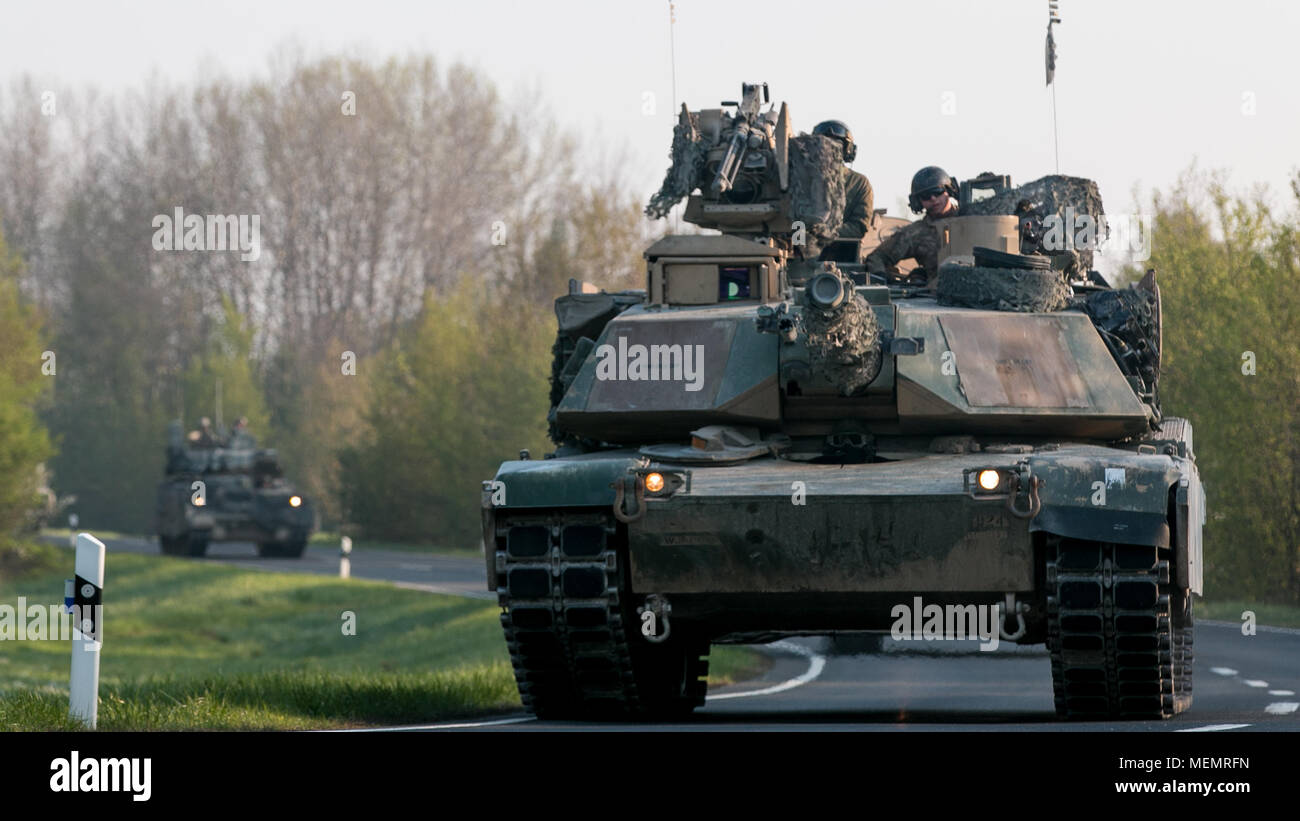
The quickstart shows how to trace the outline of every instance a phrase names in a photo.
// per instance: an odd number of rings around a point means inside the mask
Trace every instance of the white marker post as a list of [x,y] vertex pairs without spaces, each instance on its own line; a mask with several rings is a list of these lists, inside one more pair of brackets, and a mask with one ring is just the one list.
[[347,536],[341,537],[340,568],[339,575],[341,579],[350,579],[350,554],[352,547],[352,540]]
[[76,544],[76,529],[79,523],[79,518],[77,514],[73,513],[68,516],[69,533],[68,542],[69,548],[75,548]]
[[96,729],[97,717],[100,652],[103,636],[102,599],[105,553],[105,545],[92,535],[83,532],[77,535],[76,544],[72,650],[70,684],[70,716],[80,720],[90,729]]

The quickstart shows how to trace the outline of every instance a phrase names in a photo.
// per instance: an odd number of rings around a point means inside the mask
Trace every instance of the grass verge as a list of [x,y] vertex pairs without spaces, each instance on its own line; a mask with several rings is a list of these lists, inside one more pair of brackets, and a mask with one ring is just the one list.
[[[383,583],[245,570],[216,564],[164,557],[118,554],[111,557],[105,579],[105,641],[101,658],[101,730],[203,729],[289,729],[436,720],[487,714],[520,708],[495,609],[490,603],[398,589]],[[0,657],[0,729],[66,729],[69,641],[48,639],[7,642]],[[61,564],[0,583],[0,603],[16,606],[18,597],[45,608],[62,602],[63,579],[72,566],[71,550],[52,547]]]
[[[384,583],[295,574],[252,571],[213,563],[150,555],[116,554],[109,559],[105,581],[105,642],[101,653],[100,730],[284,730],[426,722],[482,716],[521,708],[493,603],[398,589]],[[67,718],[69,641],[48,639],[4,642],[0,658],[0,730],[63,730],[77,727]],[[0,578],[0,603],[16,607],[18,596],[45,609],[62,603],[63,581],[72,567],[72,551],[52,544],[28,547],[22,573]],[[744,679],[763,669],[767,658],[747,648],[717,647],[712,655],[710,683],[716,686]]]
[[1256,624],[1281,627],[1300,628],[1300,607],[1281,604],[1274,604],[1236,600],[1210,601],[1202,599],[1195,603],[1195,618],[1202,619],[1242,623],[1244,613],[1248,611],[1255,614]]

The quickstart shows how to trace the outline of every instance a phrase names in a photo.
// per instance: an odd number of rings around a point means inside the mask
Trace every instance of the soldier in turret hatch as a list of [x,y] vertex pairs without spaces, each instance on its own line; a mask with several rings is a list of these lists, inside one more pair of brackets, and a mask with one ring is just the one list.
[[[900,229],[884,240],[864,261],[868,274],[881,274],[893,281],[905,280],[911,284],[925,284],[936,276],[938,265],[938,252],[942,242],[935,224],[937,220],[959,216],[958,189],[951,177],[941,167],[929,166],[918,171],[913,177],[909,204],[913,212],[919,213],[924,209],[924,217]],[[919,266],[904,278],[896,266],[900,260],[914,258]]]
[[226,446],[231,449],[252,449],[255,445],[255,441],[248,428],[248,422],[247,417],[241,416],[233,427]]
[[[844,171],[845,207],[843,218],[838,234],[839,238],[855,239],[864,236],[870,226],[873,212],[873,191],[868,179],[862,174],[846,167]],[[815,126],[812,133],[838,140],[843,144],[843,157],[846,164],[852,163],[856,156],[856,145],[846,124],[838,120],[826,120]]]
[[203,448],[215,448],[219,445],[219,441],[212,427],[209,417],[202,417],[199,422],[198,429],[190,433],[188,438],[194,447]]

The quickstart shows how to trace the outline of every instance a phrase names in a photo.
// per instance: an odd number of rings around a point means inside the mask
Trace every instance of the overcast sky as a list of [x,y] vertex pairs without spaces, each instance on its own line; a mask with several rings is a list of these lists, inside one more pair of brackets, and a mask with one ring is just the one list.
[[[277,2],[60,2],[10,3],[0,35],[0,79],[27,72],[50,84],[95,84],[106,91],[138,85],[152,70],[178,83],[215,70],[241,76],[263,71],[274,48],[289,41],[312,53],[340,50],[377,57],[417,50],[476,66],[508,95],[535,86],[559,120],[628,149],[629,179],[651,194],[664,172],[674,114],[667,0],[406,2],[396,0]],[[958,177],[996,170],[1022,182],[1054,171],[1051,94],[1043,81],[1047,0],[987,2],[799,2],[678,0],[675,5],[676,99],[698,109],[738,97],[740,81],[768,81],[775,99],[789,101],[797,131],[831,116],[848,122],[860,146],[856,165],[874,184],[877,205],[896,213],[915,169],[937,163]],[[1110,213],[1131,211],[1133,185],[1166,187],[1196,158],[1201,168],[1228,168],[1238,187],[1268,181],[1284,204],[1285,179],[1300,163],[1300,76],[1295,55],[1300,3],[1062,0],[1058,43],[1057,92],[1061,172],[1097,179]],[[653,95],[654,114],[645,114],[647,93]]]

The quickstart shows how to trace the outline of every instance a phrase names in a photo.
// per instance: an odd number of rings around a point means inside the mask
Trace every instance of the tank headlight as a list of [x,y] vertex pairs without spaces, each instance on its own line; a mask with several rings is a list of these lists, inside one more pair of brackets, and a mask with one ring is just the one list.
[[1000,483],[1001,479],[999,472],[996,470],[987,469],[979,472],[977,479],[980,488],[986,491],[992,491],[996,489]]
[[206,499],[202,496],[196,496],[193,500],[193,504],[197,507],[201,507],[206,505]]
[[645,475],[645,484],[646,490],[652,493],[660,492],[665,487],[665,481],[663,475],[657,472],[653,472]]
[[290,497],[289,502],[289,506],[296,508],[302,504],[302,500],[300,496],[295,495]]

